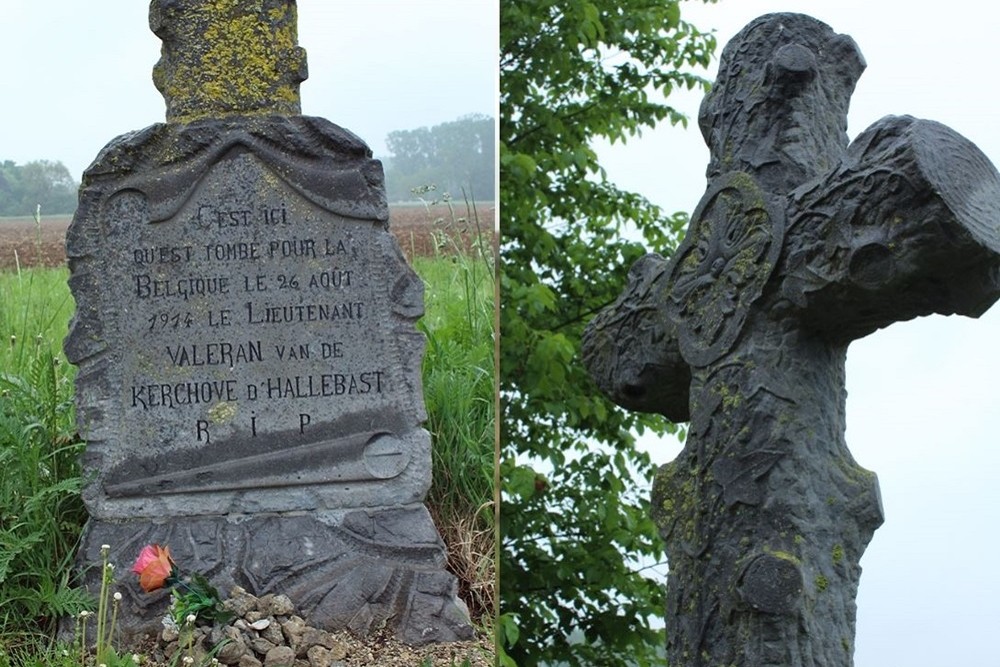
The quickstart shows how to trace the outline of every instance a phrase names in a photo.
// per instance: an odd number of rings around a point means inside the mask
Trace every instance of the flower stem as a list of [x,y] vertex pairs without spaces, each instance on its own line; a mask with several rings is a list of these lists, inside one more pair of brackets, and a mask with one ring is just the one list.
[[109,650],[112,646],[113,634],[115,630],[120,602],[119,594],[116,593],[112,603],[112,610],[111,621],[107,629],[107,635],[105,645]]
[[80,661],[81,667],[85,666],[86,658],[86,610],[77,615],[77,635],[80,639]]
[[108,595],[112,578],[113,568],[109,562],[110,545],[101,545],[102,572],[101,585],[98,603],[98,611],[96,629],[96,643],[95,650],[98,663],[106,663],[105,654],[108,648],[105,642],[106,619],[108,608]]

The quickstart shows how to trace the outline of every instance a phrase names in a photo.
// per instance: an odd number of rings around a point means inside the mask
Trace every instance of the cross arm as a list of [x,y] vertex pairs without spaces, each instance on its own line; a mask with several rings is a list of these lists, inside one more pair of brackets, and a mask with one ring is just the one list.
[[979,316],[1000,297],[1000,173],[974,144],[942,124],[903,116],[884,118],[865,131],[850,147],[841,165],[795,191],[789,196],[787,237],[778,276],[782,276],[781,295],[801,308],[805,326],[832,340],[846,343],[895,322],[933,313]]
[[627,409],[662,414],[675,423],[689,421],[690,367],[681,356],[676,329],[666,315],[663,303],[667,289],[667,260],[657,254],[648,254],[635,262],[628,274],[626,288],[615,302],[592,319],[584,332],[582,346],[584,363],[600,389],[616,403]]

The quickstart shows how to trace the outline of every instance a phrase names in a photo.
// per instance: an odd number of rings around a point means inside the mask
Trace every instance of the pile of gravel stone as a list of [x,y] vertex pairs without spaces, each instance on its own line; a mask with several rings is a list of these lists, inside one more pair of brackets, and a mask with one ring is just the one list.
[[206,665],[214,658],[222,665],[233,667],[354,667],[373,665],[384,667],[452,666],[466,664],[472,667],[493,667],[495,660],[491,643],[485,635],[469,641],[413,647],[399,643],[385,630],[366,637],[359,637],[347,632],[330,632],[311,627],[298,615],[291,600],[287,596],[270,594],[259,598],[236,586],[222,606],[234,616],[227,624],[219,626],[165,627],[155,647],[146,649],[148,658],[141,663],[148,667],[171,665],[186,667],[185,657],[190,656],[192,666]]
[[172,661],[179,650],[182,657],[190,655],[196,664],[203,664],[206,659],[214,656],[221,664],[242,667],[341,667],[348,650],[346,642],[339,640],[332,633],[308,626],[303,618],[296,614],[292,601],[285,595],[268,595],[258,598],[237,587],[223,604],[224,608],[234,614],[234,618],[225,626],[164,627],[157,650],[165,660]]

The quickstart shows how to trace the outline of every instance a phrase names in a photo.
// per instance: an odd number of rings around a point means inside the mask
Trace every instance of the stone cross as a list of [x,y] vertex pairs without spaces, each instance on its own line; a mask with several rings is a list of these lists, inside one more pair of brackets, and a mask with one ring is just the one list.
[[698,122],[711,152],[707,190],[694,213],[686,236],[670,260],[648,254],[631,268],[625,293],[590,323],[584,338],[584,358],[599,387],[625,408],[662,414],[676,422],[690,421],[686,445],[676,460],[660,468],[653,483],[652,511],[668,552],[666,627],[668,663],[679,667],[852,665],[859,559],[883,516],[876,476],[855,463],[845,443],[845,358],[850,342],[895,322],[933,313],[980,316],[1000,295],[1000,174],[974,145],[942,124],[904,116],[883,118],[848,145],[846,122],[849,98],[866,64],[853,40],[809,16],[774,13],[751,22],[723,50],[717,82],[702,104]]
[[446,552],[423,501],[430,482],[430,451],[421,386],[423,338],[414,325],[423,312],[423,285],[404,260],[390,232],[381,165],[361,139],[323,119],[300,115],[299,85],[306,77],[305,52],[297,46],[295,0],[152,0],[149,25],[164,42],[153,79],[166,101],[166,122],[119,137],[105,147],[86,172],[66,244],[77,311],[64,349],[77,367],[77,419],[86,440],[84,500],[90,515],[79,558],[83,566],[99,563],[101,544],[109,544],[125,593],[120,623],[129,635],[158,631],[168,595],[146,595],[129,580],[128,568],[146,542],[167,544],[185,574],[203,573],[225,594],[236,583],[255,595],[286,594],[313,626],[366,633],[385,627],[410,644],[468,638],[473,633],[453,576],[445,570]]

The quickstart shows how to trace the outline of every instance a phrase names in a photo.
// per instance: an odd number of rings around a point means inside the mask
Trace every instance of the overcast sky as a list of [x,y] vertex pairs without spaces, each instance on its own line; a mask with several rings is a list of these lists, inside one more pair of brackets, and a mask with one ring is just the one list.
[[[851,345],[848,361],[847,442],[859,463],[879,475],[886,518],[864,555],[859,600],[856,667],[969,665],[1000,666],[995,634],[1000,626],[1000,534],[1000,438],[1000,305],[978,320],[938,316],[897,324]],[[1000,47],[992,5],[974,0],[935,3],[894,0],[779,2],[772,0],[723,0],[715,5],[683,4],[684,16],[703,29],[716,28],[721,46],[754,17],[776,11],[806,12],[854,38],[869,64],[852,99],[848,133],[852,139],[873,122],[888,114],[907,114],[943,122],[972,140],[996,163],[1000,163],[1000,87],[995,80]],[[670,210],[693,210],[705,188],[704,169],[709,155],[695,126],[688,130],[666,128],[646,135],[626,148],[600,152],[612,180],[641,193]],[[650,444],[654,461],[667,462],[677,453],[676,445]],[[700,96],[670,98],[695,119]],[[708,75],[714,79],[717,61]]]
[[[303,114],[325,117],[362,137],[378,155],[385,155],[385,137],[389,132],[443,123],[471,113],[496,114],[497,0],[299,0],[299,42],[307,51],[310,77],[301,85]],[[164,101],[151,82],[151,69],[159,58],[160,42],[148,29],[148,0],[0,0],[0,92],[4,101],[0,113],[0,158],[22,163],[36,159],[62,160],[77,180],[102,146],[114,137],[164,120]]]

